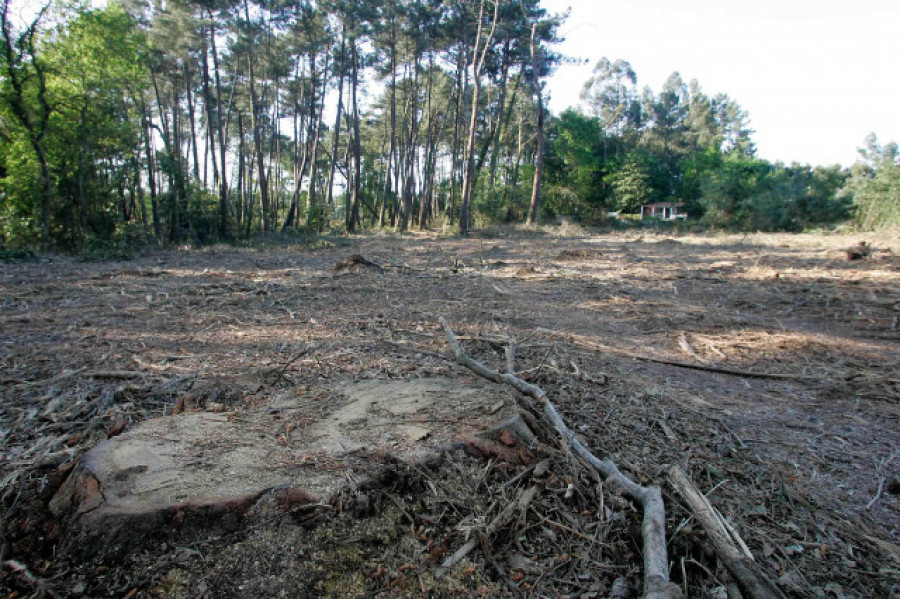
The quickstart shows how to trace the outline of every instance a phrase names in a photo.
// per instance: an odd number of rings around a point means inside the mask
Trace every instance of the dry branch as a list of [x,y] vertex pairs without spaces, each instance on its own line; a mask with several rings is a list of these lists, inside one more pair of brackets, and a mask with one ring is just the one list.
[[457,362],[482,377],[497,383],[504,383],[541,404],[544,414],[561,436],[562,447],[572,450],[606,478],[606,484],[641,506],[643,512],[642,533],[644,556],[644,597],[648,599],[661,599],[681,596],[680,589],[669,581],[667,552],[665,534],[665,510],[660,489],[656,487],[643,487],[622,474],[614,463],[607,458],[602,460],[593,455],[575,436],[562,419],[555,407],[542,389],[511,374],[502,374],[487,367],[468,356],[459,344],[454,333],[446,321],[440,318],[448,342],[455,355]]
[[768,578],[761,574],[746,546],[733,529],[724,520],[684,472],[676,465],[669,467],[668,478],[671,486],[686,502],[692,514],[702,525],[717,556],[737,580],[743,591],[747,593],[751,599],[781,599],[786,597]]
[[555,336],[563,335],[570,338],[576,343],[593,350],[611,353],[643,361],[683,368],[747,378],[752,378],[782,380],[820,380],[821,376],[779,373],[755,372],[717,366],[673,360],[644,355],[595,342],[579,335],[572,335],[540,328],[540,331]]
[[97,371],[89,372],[84,374],[85,377],[115,379],[123,379],[125,380],[135,378],[143,377],[146,373],[136,371],[116,370],[110,370],[108,371]]

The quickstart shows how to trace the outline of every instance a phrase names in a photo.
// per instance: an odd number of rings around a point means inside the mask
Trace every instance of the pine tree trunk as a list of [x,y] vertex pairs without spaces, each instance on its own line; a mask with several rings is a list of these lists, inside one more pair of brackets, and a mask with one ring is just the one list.
[[205,30],[202,37],[202,60],[201,65],[203,102],[205,107],[206,117],[207,133],[206,150],[204,154],[204,183],[206,184],[207,165],[211,160],[213,171],[213,178],[215,186],[219,184],[219,176],[215,145],[216,145],[216,135],[215,114],[210,87],[210,82],[208,54],[208,43]]
[[[346,66],[346,49],[345,28],[341,39],[340,62],[341,66],[337,74],[337,83],[338,95],[335,122],[332,143],[332,149],[326,193],[326,204],[330,206],[333,202],[333,189],[336,170],[338,159],[338,148],[340,137],[341,123],[343,115],[343,91],[344,77]],[[345,225],[348,231],[351,227],[350,222],[349,207],[345,207]]]
[[245,207],[244,192],[244,172],[245,160],[244,141],[243,116],[239,111],[238,116],[239,144],[238,153],[238,181],[237,186],[238,196],[238,223],[241,224],[247,219]]
[[398,223],[398,231],[403,232],[408,228],[409,221],[413,207],[415,186],[415,168],[418,140],[418,114],[419,110],[418,99],[419,56],[416,55],[413,66],[414,71],[412,85],[410,92],[409,129],[407,133],[406,148],[404,163],[404,181]]
[[528,225],[535,225],[537,221],[538,208],[540,197],[544,159],[545,142],[544,129],[544,108],[539,76],[539,60],[535,43],[536,31],[536,23],[532,28],[530,49],[532,65],[532,76],[537,105],[537,145],[535,161],[535,170],[528,221]]
[[[256,89],[253,48],[253,44],[249,44],[247,53],[248,77],[250,96],[250,105],[251,126],[254,144],[254,151],[257,163],[260,192],[260,206],[262,229],[266,233],[270,231],[270,207],[269,190],[265,162],[260,119],[260,105]],[[250,23],[249,3],[245,0],[244,5],[246,21]]]
[[434,154],[436,150],[436,139],[439,128],[436,123],[441,119],[433,113],[433,79],[431,75],[434,62],[433,57],[429,65],[429,73],[426,91],[426,106],[425,111],[428,115],[428,121],[426,127],[426,131],[423,182],[423,192],[420,201],[420,207],[418,219],[418,228],[424,230],[428,221],[431,217],[433,207],[432,206],[433,181],[434,177],[432,163]]
[[195,123],[195,114],[193,96],[191,89],[191,85],[190,72],[185,64],[183,71],[184,73],[184,82],[186,94],[186,99],[189,111],[190,129],[192,153],[194,170],[194,181],[199,180],[200,176],[198,147]]
[[295,67],[294,81],[300,91],[293,94],[293,124],[294,146],[293,154],[294,168],[294,188],[289,212],[282,225],[282,233],[290,227],[299,227],[299,216],[300,210],[299,201],[303,175],[305,171],[308,154],[305,144],[301,144],[301,130],[306,128],[306,120],[300,117],[300,109],[303,98],[303,88],[299,85],[300,77],[300,60]]
[[316,104],[316,97],[317,75],[315,65],[316,55],[314,51],[311,55],[311,86],[313,90],[310,101],[310,109],[311,117],[314,121],[309,159],[310,169],[308,200],[309,204],[308,222],[319,232],[325,229],[326,221],[325,209],[317,199],[316,183],[318,164],[317,158],[318,152],[318,144],[322,120],[321,116],[324,111],[324,105],[328,80],[329,66],[327,56],[322,75],[322,83],[321,98],[318,108]]
[[260,192],[260,212],[263,232],[270,232],[270,207],[269,192],[262,138],[261,125],[259,121],[259,104],[255,84],[255,78],[252,53],[248,53],[248,60],[249,85],[251,100],[251,126],[253,137],[255,157],[257,164]]
[[473,71],[473,90],[467,142],[464,157],[464,167],[459,229],[461,235],[467,235],[471,225],[471,215],[470,215],[475,176],[474,153],[478,120],[477,113],[481,90],[481,76],[488,50],[491,44],[498,19],[500,2],[495,2],[493,19],[491,29],[484,43],[483,48],[479,49],[483,27],[483,17],[485,6],[485,0],[481,0],[478,30],[476,37],[472,63]]
[[226,172],[227,142],[225,128],[223,127],[221,89],[219,64],[215,42],[215,30],[211,24],[209,31],[213,61],[216,90],[216,126],[219,142],[219,156],[221,163],[219,185],[220,198],[219,215],[219,235],[226,239],[229,235],[229,215],[228,188]]
[[451,152],[450,195],[447,211],[449,216],[449,224],[453,226],[456,212],[457,183],[460,166],[459,149],[460,133],[463,111],[465,90],[467,86],[464,54],[459,51],[457,63],[456,92],[453,138],[452,137]]
[[147,113],[146,107],[142,96],[141,101],[142,120],[144,144],[144,149],[147,160],[147,164],[148,182],[150,190],[151,208],[151,216],[153,224],[153,229],[157,240],[161,240],[161,226],[157,198],[157,192],[154,161],[150,143],[150,132],[149,121],[150,117]]
[[392,173],[394,157],[396,146],[396,86],[397,82],[396,69],[397,58],[396,45],[396,26],[394,21],[392,21],[391,36],[391,73],[390,96],[390,138],[383,198],[382,210],[379,220],[379,226],[383,228],[386,224],[386,214],[388,203],[391,199],[392,181]]
[[181,124],[179,117],[180,100],[177,86],[173,80],[172,91],[171,113],[172,119],[171,126],[172,136],[171,157],[173,166],[174,192],[170,206],[170,239],[181,239],[180,220],[181,214],[185,212],[186,192],[182,151]]
[[360,217],[361,148],[360,135],[360,119],[358,103],[359,55],[357,41],[353,38],[351,51],[352,57],[351,90],[352,116],[353,137],[352,141],[353,157],[353,173],[352,177],[351,210],[348,225],[348,232],[353,233],[358,228]]

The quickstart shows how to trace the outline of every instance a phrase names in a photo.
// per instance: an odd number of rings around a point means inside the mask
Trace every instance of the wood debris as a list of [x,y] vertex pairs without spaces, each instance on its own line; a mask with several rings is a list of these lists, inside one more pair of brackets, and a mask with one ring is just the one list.
[[[890,597],[897,579],[900,514],[897,449],[900,444],[900,340],[897,336],[900,248],[895,239],[871,236],[869,258],[849,261],[844,251],[856,241],[844,235],[680,236],[676,244],[645,230],[639,243],[634,233],[567,237],[522,232],[495,238],[442,238],[424,233],[394,237],[320,238],[299,246],[156,251],[127,262],[82,263],[63,257],[0,264],[0,503],[2,514],[0,596],[32,596],[42,588],[62,596],[326,596],[338,592],[366,596],[631,596],[645,588],[640,510],[562,443],[541,410],[523,410],[522,420],[538,439],[522,443],[532,456],[515,464],[496,452],[475,456],[450,439],[440,460],[400,464],[391,445],[349,449],[338,459],[310,450],[278,465],[334,472],[347,459],[367,464],[344,477],[350,489],[331,503],[255,503],[234,528],[192,529],[177,517],[157,543],[108,546],[85,562],[58,551],[61,530],[46,505],[85,451],[148,420],[169,415],[182,397],[188,420],[201,412],[248,426],[246,412],[276,394],[303,397],[310,413],[273,412],[253,434],[266,436],[280,451],[320,415],[332,389],[349,381],[450,377],[495,387],[455,365],[434,322],[444,314],[473,360],[543,389],[577,441],[606,457],[642,488],[665,482],[667,465],[676,464],[742,538],[762,574],[790,597]],[[721,596],[738,582],[711,546],[709,535],[677,491],[663,486],[669,580],[690,597]],[[441,439],[442,421],[384,412],[399,441]],[[523,398],[507,394],[467,417],[481,422]],[[474,548],[440,579],[434,575],[448,557],[474,540]],[[535,488],[526,509],[504,514],[504,508]],[[382,268],[355,261],[335,269],[355,254]],[[516,451],[494,431],[494,444]]]

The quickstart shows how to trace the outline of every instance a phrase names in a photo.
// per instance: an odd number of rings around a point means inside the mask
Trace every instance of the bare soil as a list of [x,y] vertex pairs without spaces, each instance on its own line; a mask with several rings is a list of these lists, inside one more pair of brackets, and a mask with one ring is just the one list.
[[[340,471],[345,484],[327,501],[284,506],[268,495],[226,518],[166,522],[152,530],[81,548],[69,518],[53,516],[48,506],[86,451],[151,419],[227,413],[233,421],[282,397],[303,396],[305,408],[270,422],[249,419],[268,444],[291,447],[315,421],[327,422],[335,395],[356,381],[458,380],[540,416],[528,402],[454,364],[437,319],[445,317],[474,358],[502,370],[505,344],[515,338],[518,375],[543,388],[584,443],[640,483],[661,485],[666,501],[671,576],[688,597],[723,597],[731,578],[707,547],[704,534],[666,484],[665,468],[680,465],[744,539],[765,573],[790,597],[900,597],[900,241],[868,235],[670,236],[642,233],[593,235],[573,230],[499,231],[462,240],[429,234],[323,239],[248,249],[226,247],[149,253],[130,261],[82,263],[57,257],[0,266],[0,496],[3,513],[1,590],[8,598],[33,595],[154,597],[561,596],[639,596],[641,576],[640,513],[548,442],[519,463],[441,436],[451,421],[477,427],[487,421],[468,409],[446,410],[365,436],[345,462],[307,451],[319,471]],[[383,436],[442,439],[436,459],[412,462],[400,458]],[[532,503],[498,531],[488,526],[508,504],[528,491],[535,493]],[[483,536],[477,548],[448,572],[440,565],[472,535]],[[850,261],[847,250],[863,239],[872,250]]]

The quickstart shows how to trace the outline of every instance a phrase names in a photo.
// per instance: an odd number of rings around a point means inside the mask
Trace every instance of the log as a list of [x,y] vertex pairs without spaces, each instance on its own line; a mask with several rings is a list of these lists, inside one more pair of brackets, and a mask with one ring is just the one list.
[[374,268],[383,273],[384,268],[379,264],[366,257],[361,254],[354,254],[336,263],[335,270],[337,271],[349,269],[355,266],[360,265]]
[[497,383],[505,384],[540,403],[545,416],[561,436],[560,444],[566,449],[571,449],[604,477],[606,484],[639,505],[643,511],[642,531],[644,570],[644,599],[671,599],[682,596],[680,589],[669,581],[668,561],[665,534],[665,510],[660,489],[656,486],[646,487],[639,485],[620,472],[616,465],[610,460],[597,458],[579,441],[567,426],[550,400],[542,389],[509,373],[502,374],[489,368],[473,359],[462,349],[446,319],[440,318],[445,335],[458,363],[480,376]]
[[767,577],[761,573],[749,550],[733,529],[729,530],[724,520],[684,472],[675,464],[668,469],[668,480],[673,489],[683,498],[692,514],[705,530],[708,538],[717,556],[735,578],[743,591],[752,599],[786,599],[786,595]]

